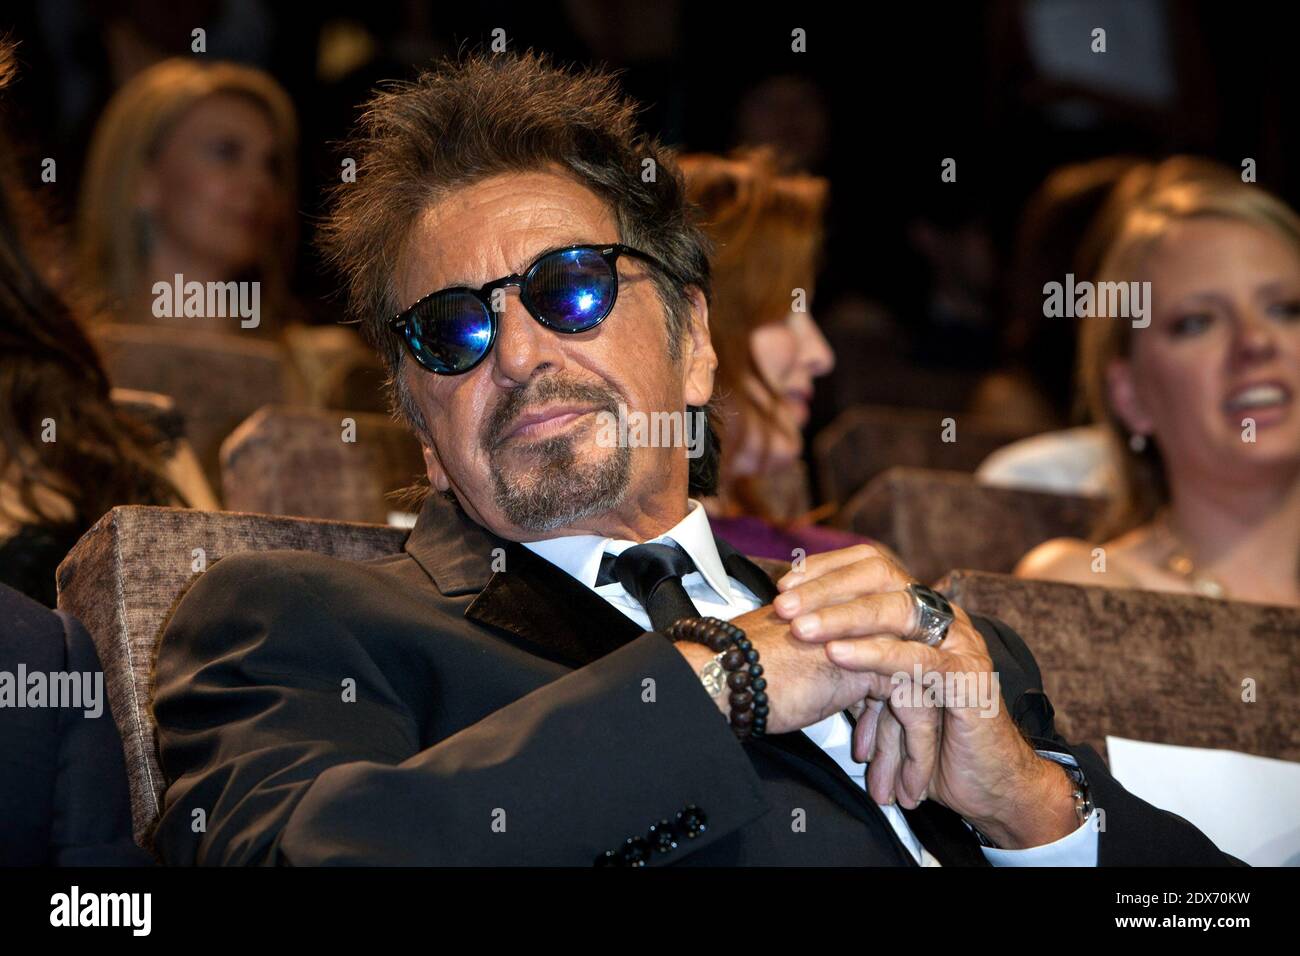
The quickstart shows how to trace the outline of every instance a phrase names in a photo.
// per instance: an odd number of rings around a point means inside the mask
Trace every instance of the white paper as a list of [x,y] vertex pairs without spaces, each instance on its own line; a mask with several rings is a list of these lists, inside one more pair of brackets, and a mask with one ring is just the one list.
[[1111,773],[1127,790],[1155,806],[1174,813],[1193,823],[1222,850],[1254,866],[1300,866],[1300,763],[1228,751],[1160,744],[1108,736],[1106,742]]

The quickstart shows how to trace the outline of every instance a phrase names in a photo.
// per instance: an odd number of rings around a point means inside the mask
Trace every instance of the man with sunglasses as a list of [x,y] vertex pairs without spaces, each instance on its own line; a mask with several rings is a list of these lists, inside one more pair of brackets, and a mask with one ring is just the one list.
[[[359,564],[296,552],[230,556],[198,580],[169,623],[158,657],[155,711],[168,790],[155,842],[168,863],[661,865],[666,864],[1016,865],[1228,861],[1198,830],[1126,794],[1092,751],[1057,736],[1032,655],[1004,624],[968,616],[868,546],[810,557],[776,580],[712,535],[698,500],[716,485],[718,448],[697,459],[663,445],[612,445],[595,439],[601,412],[686,413],[709,405],[717,362],[708,331],[708,245],[687,212],[681,181],[660,145],[635,133],[632,106],[604,73],[570,74],[532,55],[471,58],[375,98],[363,121],[357,182],[339,188],[325,244],[348,278],[353,305],[392,373],[396,405],[422,442],[432,493],[401,555]],[[959,675],[1000,679],[1000,706],[894,692],[901,673],[931,687]]]

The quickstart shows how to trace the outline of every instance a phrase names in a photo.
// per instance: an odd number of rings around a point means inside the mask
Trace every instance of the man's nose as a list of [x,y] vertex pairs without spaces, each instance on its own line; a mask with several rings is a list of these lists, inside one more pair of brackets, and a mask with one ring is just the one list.
[[557,333],[545,328],[529,313],[520,300],[518,290],[512,287],[500,290],[495,303],[501,307],[496,316],[498,324],[493,363],[493,378],[500,387],[509,388],[526,383],[542,368],[557,369],[563,367],[563,357]]

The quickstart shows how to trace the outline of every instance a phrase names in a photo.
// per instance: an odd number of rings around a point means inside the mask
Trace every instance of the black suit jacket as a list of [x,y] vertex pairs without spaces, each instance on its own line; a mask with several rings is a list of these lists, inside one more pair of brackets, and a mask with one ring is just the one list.
[[[154,862],[133,843],[123,746],[108,706],[106,687],[98,717],[85,717],[85,710],[62,707],[19,708],[0,705],[0,866],[68,865],[140,865]],[[101,665],[89,636],[75,618],[49,609],[6,586],[0,584],[0,670],[16,680],[21,665],[27,673],[98,673]]]
[[[290,551],[234,555],[208,569],[177,608],[160,645],[155,702],[162,765],[169,784],[155,842],[164,861],[175,864],[297,864],[584,865],[693,803],[707,816],[706,831],[651,863],[712,864],[916,865],[874,802],[803,733],[775,735],[741,745],[681,654],[660,633],[646,632],[573,578],[522,546],[496,538],[439,498],[429,500],[402,554],[359,564]],[[1099,849],[1101,863],[1219,864],[1232,862],[1186,821],[1141,802],[1118,786],[1093,750],[1069,746],[1057,736],[1036,665],[1022,641],[1004,625],[980,618],[1007,703],[1022,730],[1040,746],[1072,752],[1089,775],[1095,803],[1107,812]],[[974,838],[956,815],[930,800],[907,816],[915,834],[946,865],[987,865]],[[724,547],[729,574],[754,581],[753,566]],[[754,584],[766,600],[775,589],[761,572]]]

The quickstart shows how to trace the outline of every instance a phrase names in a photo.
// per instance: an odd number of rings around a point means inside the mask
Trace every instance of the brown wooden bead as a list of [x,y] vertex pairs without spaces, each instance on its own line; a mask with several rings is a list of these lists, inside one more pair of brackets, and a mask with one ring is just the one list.
[[746,667],[748,663],[746,659],[745,654],[733,646],[721,659],[722,666],[728,671],[735,671]]

